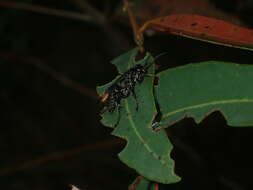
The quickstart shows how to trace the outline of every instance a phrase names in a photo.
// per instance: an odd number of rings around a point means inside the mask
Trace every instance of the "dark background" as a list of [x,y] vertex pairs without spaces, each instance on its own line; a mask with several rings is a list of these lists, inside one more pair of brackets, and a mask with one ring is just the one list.
[[[116,0],[100,1],[89,1],[91,9],[86,7],[84,12],[92,18],[87,22],[74,19],[43,14],[13,8],[13,4],[6,4],[2,2],[21,2],[21,1],[0,1],[0,75],[1,79],[0,96],[0,119],[1,123],[0,134],[0,188],[6,190],[62,190],[69,189],[71,183],[83,190],[118,189],[127,189],[128,185],[134,180],[137,174],[118,160],[117,153],[123,149],[125,142],[109,134],[112,130],[102,126],[100,122],[98,98],[95,92],[96,86],[103,84],[113,79],[117,74],[116,70],[108,61],[135,47],[131,28],[128,23],[127,15],[121,12],[121,2]],[[182,181],[176,184],[160,186],[160,189],[186,189],[190,190],[203,189],[241,190],[252,189],[253,183],[251,178],[252,170],[252,141],[253,129],[228,127],[224,118],[219,112],[215,112],[198,125],[191,119],[184,119],[168,129],[168,134],[175,146],[172,155],[176,162],[176,173],[182,177]],[[251,64],[253,59],[253,52],[209,44],[176,36],[171,36],[159,33],[145,37],[145,48],[155,55],[164,52],[169,52],[157,61],[161,68],[173,67],[189,63],[210,60],[216,60],[234,62],[242,64]],[[213,0],[209,2],[216,10],[239,19],[244,26],[253,28],[252,14],[253,4],[250,0],[239,1],[233,0]],[[52,0],[21,0],[25,3],[51,8],[82,13],[83,8],[72,1]]]

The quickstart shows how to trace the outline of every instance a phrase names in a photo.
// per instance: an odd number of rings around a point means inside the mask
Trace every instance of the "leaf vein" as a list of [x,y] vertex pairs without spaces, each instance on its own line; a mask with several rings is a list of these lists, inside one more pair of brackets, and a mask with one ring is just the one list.
[[214,105],[223,104],[241,103],[246,103],[250,102],[253,103],[253,99],[244,98],[242,99],[235,99],[225,100],[221,100],[209,102],[204,103],[190,106],[185,107],[169,112],[165,114],[164,114],[163,118],[165,118],[178,113],[189,110],[192,110],[205,107]]
[[163,159],[159,159],[159,156],[153,151],[152,150],[150,146],[149,147],[148,143],[145,143],[145,141],[141,135],[139,133],[135,124],[131,115],[132,115],[130,111],[128,102],[126,99],[125,103],[126,105],[126,109],[129,121],[135,133],[140,140],[143,144],[143,145],[147,150],[154,158],[158,160],[163,164],[167,165],[165,161]]

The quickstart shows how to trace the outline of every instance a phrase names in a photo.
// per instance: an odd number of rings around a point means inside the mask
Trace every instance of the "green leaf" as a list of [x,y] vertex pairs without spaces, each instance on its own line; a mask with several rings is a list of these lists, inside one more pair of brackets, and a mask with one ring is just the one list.
[[197,123],[201,122],[206,116],[215,111],[220,111],[224,116],[230,126],[253,126],[253,88],[251,83],[253,80],[253,66],[247,65],[241,65],[229,63],[209,61],[211,62],[205,62],[188,65],[164,71],[159,74],[159,84],[156,90],[157,101],[159,103],[162,114],[161,127],[170,125],[185,117],[193,117]]
[[[169,140],[164,130],[155,133],[151,128],[152,122],[157,112],[155,105],[153,91],[153,85],[154,77],[146,77],[142,83],[136,85],[135,90],[139,109],[136,110],[136,100],[131,96],[121,101],[121,108],[120,121],[118,125],[111,134],[125,139],[128,142],[123,151],[119,153],[119,158],[131,168],[135,169],[139,174],[150,180],[168,184],[177,182],[181,179],[174,173],[174,162],[170,157],[170,153],[172,149],[172,145]],[[121,56],[113,61],[113,64],[117,66],[118,70],[122,73],[137,64],[144,64],[154,62],[154,58],[148,53],[142,60],[135,61],[135,57],[139,49],[135,49]],[[107,126],[112,126],[117,122],[118,112],[106,113],[102,115],[103,118],[101,122]],[[113,82],[97,88],[99,94],[102,94]],[[154,64],[149,69],[149,74],[154,74]]]

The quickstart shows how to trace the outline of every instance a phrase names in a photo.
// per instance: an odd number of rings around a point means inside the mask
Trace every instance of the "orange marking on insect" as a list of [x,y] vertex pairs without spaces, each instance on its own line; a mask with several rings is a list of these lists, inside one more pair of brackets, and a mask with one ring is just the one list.
[[101,102],[105,102],[108,98],[109,97],[109,93],[105,93],[101,95],[100,98]]

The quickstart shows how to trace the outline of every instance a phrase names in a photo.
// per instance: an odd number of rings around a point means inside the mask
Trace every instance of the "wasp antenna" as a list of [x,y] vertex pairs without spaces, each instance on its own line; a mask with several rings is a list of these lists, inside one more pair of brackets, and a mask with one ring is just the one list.
[[160,57],[164,55],[168,54],[168,52],[164,52],[159,54],[155,57],[154,56],[154,61],[158,59]]
[[155,60],[152,60],[152,62],[148,63],[144,66],[145,69],[149,68],[151,65],[155,64]]
[[154,56],[154,60],[146,65],[145,64],[145,68],[149,68],[152,64],[155,64],[155,61],[160,57],[166,54],[168,54],[168,52],[165,52],[161,53],[155,57]]

